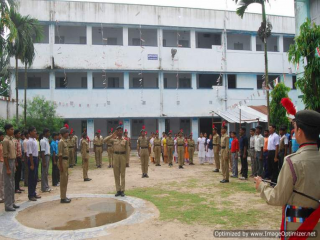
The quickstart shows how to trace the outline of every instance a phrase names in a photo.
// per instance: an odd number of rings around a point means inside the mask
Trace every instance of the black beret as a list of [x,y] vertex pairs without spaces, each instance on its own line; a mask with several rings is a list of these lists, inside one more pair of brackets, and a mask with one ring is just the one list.
[[145,129],[142,129],[140,132],[140,133],[145,132]]
[[117,127],[116,130],[123,129],[122,125],[121,125]]
[[62,135],[66,133],[69,133],[69,129],[68,129],[65,127],[64,127],[60,129],[60,134],[62,134]]
[[227,130],[228,129],[227,126],[224,126],[221,128]]
[[320,128],[320,113],[317,112],[313,110],[304,110],[297,112],[295,116],[295,121],[305,125],[309,127],[314,128],[319,130]]

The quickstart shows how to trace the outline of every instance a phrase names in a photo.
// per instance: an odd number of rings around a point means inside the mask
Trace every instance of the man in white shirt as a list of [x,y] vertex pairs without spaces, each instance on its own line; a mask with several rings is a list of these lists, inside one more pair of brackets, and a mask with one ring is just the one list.
[[43,131],[43,139],[40,140],[40,148],[42,160],[42,165],[41,184],[41,191],[44,192],[49,192],[52,190],[49,188],[48,179],[48,174],[50,158],[50,148],[49,139],[50,133],[49,129],[45,128]]
[[263,153],[264,141],[264,137],[261,135],[262,129],[261,125],[256,127],[255,136],[255,146],[254,144],[255,150],[255,163],[257,167],[257,171],[255,175],[256,176],[262,176],[263,174]]
[[38,161],[38,144],[36,138],[37,132],[35,127],[30,127],[28,131],[30,136],[27,144],[28,164],[29,171],[28,176],[28,197],[30,201],[37,201],[37,198],[41,198],[40,196],[36,194],[37,176],[36,177],[37,172],[36,170],[38,167],[39,162]]
[[271,180],[271,182],[277,183],[278,173],[278,163],[279,161],[278,156],[280,139],[278,134],[275,133],[276,129],[276,126],[274,125],[270,125],[269,128],[269,132],[270,134],[268,140],[268,169]]

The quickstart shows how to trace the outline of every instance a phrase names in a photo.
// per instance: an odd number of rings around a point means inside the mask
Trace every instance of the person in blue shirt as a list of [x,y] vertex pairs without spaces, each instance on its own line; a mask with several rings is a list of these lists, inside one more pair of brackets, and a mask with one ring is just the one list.
[[295,133],[296,132],[292,131],[291,146],[292,144],[292,152],[290,153],[294,153],[299,149],[299,145],[297,141],[296,140]]
[[59,186],[60,178],[60,174],[58,166],[58,148],[59,136],[57,133],[53,133],[52,135],[52,139],[53,139],[50,145],[51,150],[52,164],[52,185],[55,186]]

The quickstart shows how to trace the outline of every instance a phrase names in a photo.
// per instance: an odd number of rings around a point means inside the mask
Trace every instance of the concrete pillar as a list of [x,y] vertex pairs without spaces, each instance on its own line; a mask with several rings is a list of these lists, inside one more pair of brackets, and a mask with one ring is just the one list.
[[198,118],[192,118],[191,129],[191,131],[193,135],[193,139],[196,143],[199,135],[199,122]]
[[256,52],[256,38],[257,36],[256,35],[252,35],[251,38],[251,50],[254,52]]
[[283,53],[284,49],[283,36],[284,35],[282,35],[278,37],[278,48],[279,52]]
[[132,135],[131,130],[131,126],[130,119],[124,119],[123,123],[124,125],[124,131],[127,130],[128,132],[128,137],[132,138],[131,137]]
[[129,72],[124,72],[124,89],[129,89]]
[[87,122],[87,134],[90,139],[90,141],[93,141],[94,139],[94,131],[95,133],[94,124],[94,120],[92,119],[88,119]]
[[165,119],[164,118],[160,118],[159,120],[158,118],[158,123],[159,137],[162,136],[162,132],[165,132]]
[[158,46],[161,47],[162,47],[163,43],[163,29],[159,29],[161,28],[157,29],[157,33],[158,37],[157,40],[158,38]]
[[129,28],[125,27],[123,29],[123,46],[128,46],[129,45],[128,42],[129,42],[128,35],[128,29]]
[[86,35],[87,41],[87,45],[92,45],[92,26],[87,26],[86,31],[87,37]]
[[55,72],[53,71],[52,70],[49,74],[49,80],[50,94],[50,98],[52,102],[54,99],[54,94],[56,86],[55,85]]
[[194,29],[190,31],[190,46],[192,49],[196,48],[196,33]]
[[193,90],[197,90],[197,74],[196,73],[192,73],[191,82],[191,86]]
[[87,74],[87,88],[88,90],[92,90],[93,88],[93,73],[90,71],[88,71]]
[[55,42],[55,25],[51,24],[49,26],[49,38],[50,54],[50,61],[51,69],[54,69],[53,62],[54,62],[53,59],[53,49]]

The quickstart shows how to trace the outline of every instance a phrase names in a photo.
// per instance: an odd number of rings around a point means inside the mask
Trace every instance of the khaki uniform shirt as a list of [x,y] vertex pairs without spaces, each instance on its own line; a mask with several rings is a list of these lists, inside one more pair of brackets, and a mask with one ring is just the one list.
[[69,155],[67,139],[61,138],[60,142],[59,140],[58,149],[58,154],[59,158],[61,156],[64,158],[68,158]]
[[154,141],[153,145],[155,146],[153,147],[160,146],[161,146],[161,139],[157,138],[155,138]]
[[191,141],[189,138],[187,142],[188,142],[188,147],[195,147],[195,142],[192,138]]
[[177,147],[184,147],[185,142],[184,138],[180,137],[182,138],[178,137],[177,140]]
[[72,139],[68,138],[67,141],[68,147],[71,147],[69,148],[74,147],[75,143],[74,142],[74,138],[70,138]]
[[93,142],[95,147],[102,147],[104,142],[104,140],[102,136],[101,135],[99,139],[96,135]]
[[169,137],[166,139],[167,141],[166,140],[167,146],[173,147],[174,145],[174,140],[171,136],[171,138]]
[[87,140],[88,139],[82,139],[81,142],[81,153],[83,158],[85,159],[89,159],[89,144]]
[[113,147],[113,151],[116,152],[125,152],[125,156],[127,160],[129,158],[130,150],[129,146],[129,142],[122,137],[121,138],[117,137],[116,138],[112,138],[112,134],[104,139],[104,142],[108,142],[107,143],[111,142]]
[[221,144],[220,144],[223,151],[225,151],[229,152],[229,136],[226,132],[225,134],[221,136]]
[[140,147],[144,148],[148,148],[149,147],[148,144],[148,139],[145,137],[139,137],[137,143],[137,148],[139,151]]
[[3,157],[9,159],[7,160],[16,159],[16,151],[14,139],[13,137],[5,136],[5,137],[2,143],[3,147]]
[[77,149],[78,147],[78,138],[75,134],[73,137],[74,140],[74,144],[76,145],[74,145]]
[[220,146],[221,141],[220,138],[219,134],[215,134],[214,136],[213,134],[212,141],[214,145],[214,147]]

